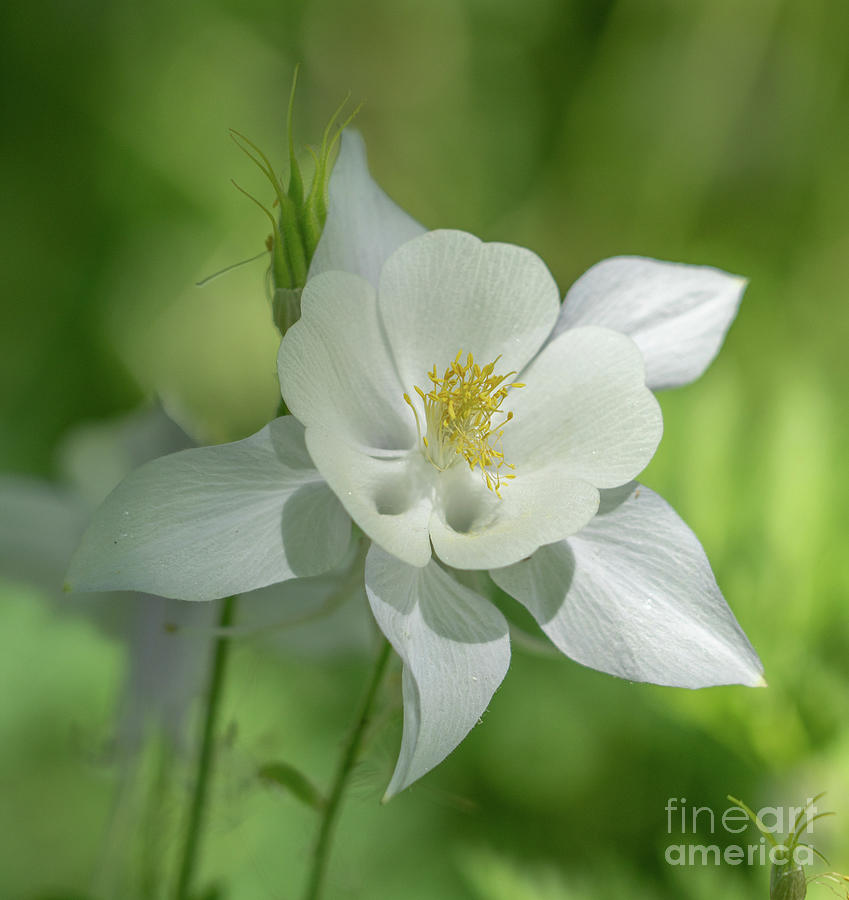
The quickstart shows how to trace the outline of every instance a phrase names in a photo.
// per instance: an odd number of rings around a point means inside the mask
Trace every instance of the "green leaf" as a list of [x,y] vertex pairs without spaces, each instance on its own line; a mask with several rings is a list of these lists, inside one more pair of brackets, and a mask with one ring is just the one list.
[[326,801],[324,797],[306,776],[288,763],[282,762],[275,762],[263,765],[259,768],[257,773],[260,779],[277,784],[287,790],[306,805],[317,811],[321,810],[325,807]]

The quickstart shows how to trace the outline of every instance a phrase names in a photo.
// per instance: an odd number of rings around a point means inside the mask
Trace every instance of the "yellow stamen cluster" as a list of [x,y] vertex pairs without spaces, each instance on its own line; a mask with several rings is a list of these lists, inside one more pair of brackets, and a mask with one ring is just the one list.
[[[404,399],[412,409],[427,458],[438,469],[445,470],[464,457],[472,471],[479,468],[487,487],[499,497],[502,482],[514,478],[515,474],[501,474],[501,468],[515,469],[513,465],[505,462],[500,446],[503,428],[513,417],[513,413],[499,409],[510,389],[525,386],[519,383],[503,384],[515,371],[500,376],[492,374],[499,358],[480,368],[470,352],[462,363],[462,349],[440,378],[435,365],[428,375],[432,388],[426,393],[416,385],[414,389],[424,403],[426,428],[423,436],[418,415],[409,395],[404,393]],[[499,422],[492,422],[496,413],[504,416]]]

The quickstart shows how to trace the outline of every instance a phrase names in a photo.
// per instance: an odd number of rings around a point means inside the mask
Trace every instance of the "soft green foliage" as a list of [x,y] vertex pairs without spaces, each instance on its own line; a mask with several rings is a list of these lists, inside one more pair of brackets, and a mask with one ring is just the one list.
[[[73,12],[51,3],[37,15],[9,15],[0,35],[8,91],[2,152],[4,288],[0,329],[0,463],[8,470],[51,477],[60,436],[73,423],[130,409],[144,392],[158,391],[204,441],[244,438],[273,416],[278,398],[273,360],[279,337],[269,321],[260,266],[241,268],[198,291],[195,281],[262,248],[262,223],[227,180],[232,176],[258,197],[268,184],[250,176],[225,131],[236,127],[277,163],[286,153],[285,107],[293,64],[303,61],[296,137],[321,134],[328,112],[348,91],[367,102],[359,118],[374,174],[392,197],[426,225],[457,227],[532,248],[548,262],[562,290],[598,259],[621,252],[716,265],[752,280],[718,362],[693,386],[661,396],[666,434],[644,480],[671,502],[703,541],[725,595],[764,660],[769,689],[689,692],[627,684],[556,658],[533,656],[515,646],[510,675],[480,725],[445,765],[391,805],[377,805],[399,747],[398,681],[390,685],[352,798],[343,811],[329,877],[339,896],[372,900],[501,899],[485,867],[496,857],[521,898],[767,898],[766,867],[670,868],[662,860],[666,844],[696,836],[666,835],[664,804],[670,795],[722,810],[730,790],[759,809],[827,789],[837,816],[818,825],[815,844],[841,872],[849,867],[849,604],[849,504],[846,337],[849,326],[849,85],[845,47],[849,8],[843,0],[657,0],[537,0],[236,2],[134,3],[92,0]],[[122,669],[121,647],[22,586],[7,583],[0,594],[0,763],[5,788],[0,811],[0,868],[3,896],[112,896],[103,843],[121,771],[108,752]],[[274,656],[250,639],[234,649],[208,841],[198,883],[227,886],[230,898],[290,896],[302,879],[315,814],[285,791],[257,786],[257,766],[282,758],[326,786],[368,668],[360,658]],[[178,770],[166,800],[163,830],[180,828],[187,776]],[[807,895],[829,897],[826,888],[810,884]]]

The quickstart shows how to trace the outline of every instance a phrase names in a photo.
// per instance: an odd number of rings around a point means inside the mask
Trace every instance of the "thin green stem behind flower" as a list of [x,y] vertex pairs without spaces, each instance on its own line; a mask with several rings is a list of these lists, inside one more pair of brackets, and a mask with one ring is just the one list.
[[324,809],[313,854],[305,900],[319,900],[321,894],[328,861],[334,826],[340,804],[358,756],[369,721],[376,696],[392,652],[391,645],[383,639],[371,676],[365,696],[356,722],[339,762],[333,784]]
[[[188,900],[190,888],[194,873],[208,796],[210,777],[214,753],[214,743],[224,679],[229,654],[230,642],[226,637],[219,637],[215,644],[209,688],[207,695],[203,731],[198,757],[197,774],[189,815],[175,896],[175,900]],[[231,627],[235,614],[237,599],[234,595],[223,601],[218,627],[225,628]]]

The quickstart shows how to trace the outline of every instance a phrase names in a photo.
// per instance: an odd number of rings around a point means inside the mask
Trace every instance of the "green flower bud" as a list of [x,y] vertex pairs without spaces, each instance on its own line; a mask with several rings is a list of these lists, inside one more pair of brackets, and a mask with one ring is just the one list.
[[789,833],[783,843],[779,843],[757,814],[739,799],[728,794],[728,799],[742,809],[771,845],[770,856],[772,863],[770,874],[769,896],[770,900],[802,900],[806,897],[808,880],[805,874],[804,865],[811,862],[814,854],[825,859],[815,848],[801,841],[802,832],[820,818],[834,814],[829,812],[817,813],[815,804],[824,794],[820,794],[810,800],[807,805],[799,810]]
[[339,127],[335,127],[348,98],[337,109],[326,126],[318,153],[310,149],[314,162],[314,171],[308,190],[296,155],[293,134],[293,110],[298,71],[296,66],[290,94],[287,117],[289,173],[285,189],[265,154],[243,134],[231,129],[231,137],[264,174],[272,186],[278,211],[276,217],[268,207],[237,185],[267,216],[273,228],[265,246],[271,255],[269,278],[273,320],[282,335],[300,318],[300,293],[306,282],[309,267],[324,228],[327,216],[327,192],[332,166],[331,158],[342,130],[349,124],[358,111],[359,106]]
[[770,900],[804,900],[807,894],[807,879],[801,866],[795,861],[793,852],[787,847],[782,844],[773,852],[777,862],[772,865],[770,875]]

